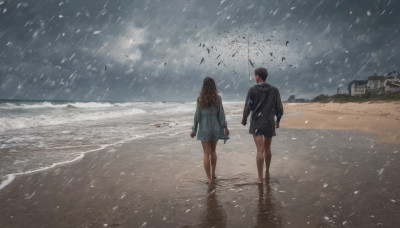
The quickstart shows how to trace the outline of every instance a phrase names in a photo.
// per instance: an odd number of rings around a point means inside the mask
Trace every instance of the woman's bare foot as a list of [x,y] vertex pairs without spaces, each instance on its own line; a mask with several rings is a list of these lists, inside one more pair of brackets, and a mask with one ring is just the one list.
[[257,180],[257,184],[262,184],[262,178],[260,179],[259,177]]
[[212,178],[214,180],[216,180],[217,178],[214,174]]
[[214,182],[213,181],[211,178],[208,178],[207,184],[210,185]]
[[269,180],[270,178],[270,173],[266,173],[265,176],[265,180]]

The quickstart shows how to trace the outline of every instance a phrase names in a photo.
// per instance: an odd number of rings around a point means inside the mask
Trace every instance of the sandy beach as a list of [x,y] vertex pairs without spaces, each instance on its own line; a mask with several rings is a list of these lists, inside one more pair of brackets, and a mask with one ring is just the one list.
[[386,143],[400,144],[400,102],[368,102],[363,103],[284,103],[285,115],[285,119],[282,123],[282,126],[292,128],[315,129],[355,129],[366,132],[369,132],[377,135],[379,140]]
[[[19,176],[9,185],[0,191],[0,227],[339,227],[396,227],[400,221],[397,215],[400,211],[400,185],[398,178],[400,171],[400,145],[394,143],[399,137],[399,103],[371,104],[285,104],[285,116],[282,120],[282,128],[278,129],[272,144],[271,180],[261,185],[256,185],[255,146],[247,128],[240,125],[242,104],[225,104],[231,136],[225,145],[220,141],[217,147],[218,160],[216,185],[209,187],[205,184],[206,180],[202,162],[202,149],[199,142],[189,138],[190,128],[157,134],[110,146],[102,150],[86,154],[81,160],[44,171]],[[162,125],[153,127],[155,132],[172,126]]]

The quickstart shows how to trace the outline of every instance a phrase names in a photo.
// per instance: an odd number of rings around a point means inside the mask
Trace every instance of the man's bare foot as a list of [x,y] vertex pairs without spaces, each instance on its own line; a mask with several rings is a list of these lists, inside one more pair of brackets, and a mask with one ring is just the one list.
[[208,178],[207,184],[211,185],[213,182],[214,181],[210,178]]
[[216,180],[217,178],[214,174],[212,178],[214,180]]
[[262,178],[260,179],[259,177],[257,180],[257,184],[262,184]]
[[269,180],[270,178],[270,173],[266,173],[265,176],[265,180]]

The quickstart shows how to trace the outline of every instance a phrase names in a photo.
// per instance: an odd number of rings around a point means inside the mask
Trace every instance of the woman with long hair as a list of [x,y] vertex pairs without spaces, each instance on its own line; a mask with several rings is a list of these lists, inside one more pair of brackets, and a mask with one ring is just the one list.
[[222,103],[222,100],[218,93],[214,80],[210,77],[206,77],[203,82],[203,86],[197,99],[197,106],[194,118],[194,122],[190,136],[193,138],[197,133],[197,140],[201,141],[204,153],[203,163],[208,180],[208,184],[211,184],[216,178],[215,174],[217,159],[216,146],[219,139],[223,139],[225,143],[229,138],[229,132]]

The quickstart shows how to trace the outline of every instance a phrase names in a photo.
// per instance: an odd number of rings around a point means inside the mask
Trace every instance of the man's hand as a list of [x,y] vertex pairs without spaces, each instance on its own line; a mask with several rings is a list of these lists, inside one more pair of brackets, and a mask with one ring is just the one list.
[[196,136],[195,132],[192,131],[190,134],[190,137],[193,138],[194,138],[195,134]]
[[226,126],[225,128],[224,131],[225,129],[225,133],[228,137],[230,133],[228,128]]
[[246,126],[247,123],[245,122],[240,123],[244,126]]
[[276,122],[276,128],[279,128],[279,122]]

